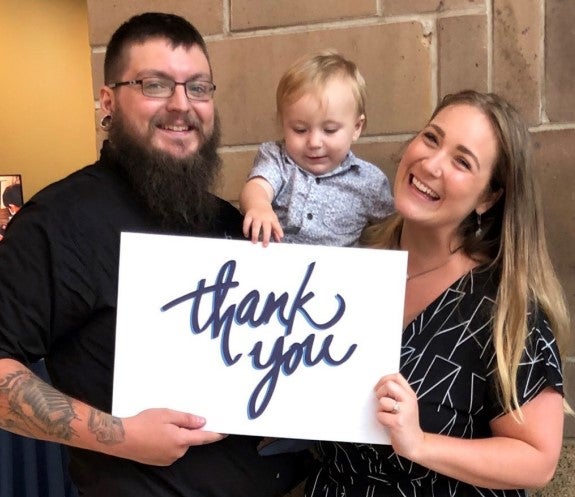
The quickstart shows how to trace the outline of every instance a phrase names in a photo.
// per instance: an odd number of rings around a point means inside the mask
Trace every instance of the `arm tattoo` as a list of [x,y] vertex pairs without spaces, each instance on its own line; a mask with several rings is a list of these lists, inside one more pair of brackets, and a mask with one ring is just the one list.
[[61,440],[71,440],[75,433],[71,425],[72,421],[78,418],[73,408],[71,399],[55,389],[28,371],[21,370],[11,373],[0,380],[0,393],[7,394],[10,418],[4,422],[7,428],[13,427],[23,433],[33,436],[42,433]]
[[123,442],[125,438],[124,428],[121,419],[111,415],[91,408],[88,425],[90,432],[95,434],[98,441],[107,445],[111,445]]

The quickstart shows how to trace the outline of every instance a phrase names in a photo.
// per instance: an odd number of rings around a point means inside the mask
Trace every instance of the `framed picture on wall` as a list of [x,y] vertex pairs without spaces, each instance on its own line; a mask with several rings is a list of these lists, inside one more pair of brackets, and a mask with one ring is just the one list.
[[21,175],[19,174],[9,174],[5,175],[0,175],[0,239],[3,237],[6,226],[10,220],[23,205],[23,199]]

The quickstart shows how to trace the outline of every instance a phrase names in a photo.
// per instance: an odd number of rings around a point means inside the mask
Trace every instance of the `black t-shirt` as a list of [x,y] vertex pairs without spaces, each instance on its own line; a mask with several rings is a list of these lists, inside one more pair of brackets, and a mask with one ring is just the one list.
[[[11,357],[28,364],[44,357],[54,386],[65,393],[107,412],[111,411],[120,236],[121,231],[164,233],[154,216],[136,198],[103,148],[101,160],[40,191],[14,217],[0,246],[0,358]],[[280,496],[302,479],[308,459],[304,454],[261,457],[256,452],[257,437],[229,436],[221,442],[190,448],[185,456],[169,467],[153,467],[97,453],[71,448],[71,474],[82,495],[91,497],[202,496]],[[211,230],[190,235],[236,238],[241,236],[241,214],[228,203],[218,199],[220,213]]]

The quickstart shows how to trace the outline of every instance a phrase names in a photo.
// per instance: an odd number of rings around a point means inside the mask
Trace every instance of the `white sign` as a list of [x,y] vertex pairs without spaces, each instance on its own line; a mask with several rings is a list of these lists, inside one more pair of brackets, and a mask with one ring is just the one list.
[[191,237],[122,233],[114,379],[113,414],[125,418],[150,407],[165,407],[206,416],[206,430],[222,433],[372,443],[389,443],[388,433],[376,420],[376,400],[372,389],[381,376],[398,371],[400,350],[407,256],[405,252],[374,249],[327,247],[275,243],[265,248],[247,241],[219,240]]

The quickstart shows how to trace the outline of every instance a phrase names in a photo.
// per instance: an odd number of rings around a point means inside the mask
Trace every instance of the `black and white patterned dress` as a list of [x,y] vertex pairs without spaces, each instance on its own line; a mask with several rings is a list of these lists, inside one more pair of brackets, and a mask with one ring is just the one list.
[[[418,395],[421,427],[424,431],[464,438],[482,438],[490,436],[489,422],[504,411],[497,398],[495,383],[495,360],[491,331],[491,315],[497,288],[497,278],[493,272],[475,270],[457,281],[411,322],[403,332],[401,358],[401,371]],[[347,497],[496,496],[507,497],[528,495],[524,490],[492,490],[475,487],[436,473],[396,455],[389,445],[379,445],[320,442],[318,448],[322,462],[320,469],[308,479],[305,497]],[[520,404],[525,403],[549,386],[563,394],[561,364],[558,349],[552,332],[543,312],[529,315],[530,332],[520,366],[517,384]]]

